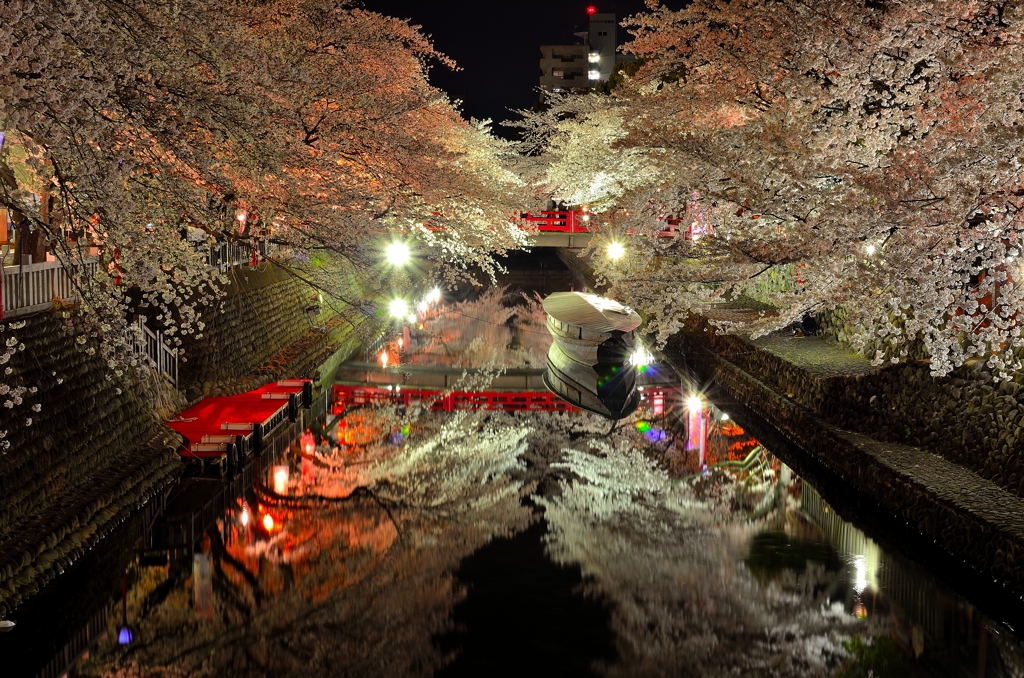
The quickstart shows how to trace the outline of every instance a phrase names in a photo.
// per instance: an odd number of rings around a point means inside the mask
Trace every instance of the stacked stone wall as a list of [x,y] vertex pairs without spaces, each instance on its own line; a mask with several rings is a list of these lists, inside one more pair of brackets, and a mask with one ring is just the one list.
[[[57,312],[28,317],[23,328],[11,329],[8,322],[1,337],[15,336],[27,349],[14,354],[7,366],[13,371],[4,381],[38,389],[35,394],[25,395],[23,405],[0,409],[0,430],[5,430],[10,446],[0,458],[0,594],[0,618],[79,558],[106,533],[170,482],[182,468],[176,452],[180,439],[161,425],[150,404],[151,394],[143,381],[116,378],[97,355],[88,355],[92,340],[79,344],[76,337],[66,332]],[[28,405],[39,403],[40,412],[33,412]]]
[[981,365],[965,366],[944,377],[931,377],[928,364],[920,361],[884,367],[863,375],[835,376],[814,374],[740,337],[718,334],[705,322],[698,321],[689,326],[689,333],[707,336],[708,346],[737,366],[831,423],[848,430],[864,433],[877,440],[924,448],[971,470],[1020,496],[1024,496],[1024,374],[1016,374],[1012,381],[997,383],[990,372]]
[[[671,338],[665,355],[680,369],[686,364],[706,379],[711,378],[731,397],[745,405],[854,490],[872,498],[884,512],[890,514],[961,563],[967,563],[1009,594],[1024,595],[1024,532],[1018,518],[1024,510],[1024,502],[989,481],[924,450],[903,445],[878,443],[876,431],[867,431],[871,436],[848,432],[832,426],[800,403],[731,361],[738,356],[720,353],[721,341],[715,341],[711,331],[682,332]],[[759,351],[751,352],[747,354],[762,355],[766,365],[772,362]]]

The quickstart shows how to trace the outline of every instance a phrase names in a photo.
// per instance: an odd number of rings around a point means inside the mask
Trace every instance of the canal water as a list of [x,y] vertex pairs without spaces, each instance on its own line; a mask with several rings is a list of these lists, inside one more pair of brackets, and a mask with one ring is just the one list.
[[[825,482],[816,485],[798,473],[799,465],[753,432],[763,424],[689,392],[650,389],[641,413],[618,426],[584,413],[416,412],[395,406],[352,408],[316,421],[301,421],[282,432],[236,479],[196,473],[181,480],[162,503],[122,526],[70,571],[10,616],[18,625],[0,636],[3,676],[462,676],[505,675],[612,676],[1023,676],[1024,652],[1006,609],[959,595],[969,590],[935,562],[918,562],[907,547],[882,548],[876,521],[835,509],[848,503]],[[308,430],[326,433],[311,454]]]

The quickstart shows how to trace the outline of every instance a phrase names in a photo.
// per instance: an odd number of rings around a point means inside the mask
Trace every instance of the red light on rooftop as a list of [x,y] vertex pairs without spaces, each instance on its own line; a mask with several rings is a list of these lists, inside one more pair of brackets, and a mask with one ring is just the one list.
[[587,7],[587,13],[590,15],[596,14],[597,10],[595,6],[592,5]]

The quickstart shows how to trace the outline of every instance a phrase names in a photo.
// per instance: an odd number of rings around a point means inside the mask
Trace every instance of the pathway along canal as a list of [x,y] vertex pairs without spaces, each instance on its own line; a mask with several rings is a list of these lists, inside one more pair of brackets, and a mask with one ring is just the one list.
[[[950,575],[883,548],[863,531],[858,515],[838,515],[828,500],[845,504],[841,487],[811,486],[750,434],[759,425],[728,404],[733,417],[705,401],[679,402],[662,414],[649,410],[610,431],[609,423],[582,413],[411,413],[389,408],[348,410],[314,458],[303,456],[294,427],[271,454],[229,486],[218,478],[187,477],[175,488],[161,516],[140,516],[106,539],[74,568],[11,615],[18,626],[0,637],[1,675],[144,676],[477,676],[481,675],[1024,676],[1024,648],[1014,632],[944,584]],[[133,540],[147,521],[154,521],[142,552]],[[1004,621],[1020,612],[1005,601],[997,612]]]

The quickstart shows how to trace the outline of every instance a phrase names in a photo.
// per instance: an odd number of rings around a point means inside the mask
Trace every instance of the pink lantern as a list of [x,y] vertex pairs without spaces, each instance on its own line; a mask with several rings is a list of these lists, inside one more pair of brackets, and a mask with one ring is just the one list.
[[301,436],[300,443],[302,452],[307,456],[313,456],[315,452],[316,448],[315,440],[313,434],[308,430]]

